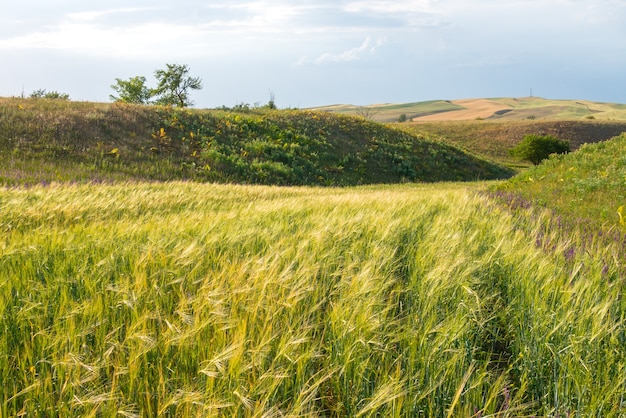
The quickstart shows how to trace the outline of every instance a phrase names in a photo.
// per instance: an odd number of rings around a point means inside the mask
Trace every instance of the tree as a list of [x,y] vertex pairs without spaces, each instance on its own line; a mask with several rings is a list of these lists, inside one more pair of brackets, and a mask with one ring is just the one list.
[[181,107],[186,107],[193,104],[189,98],[189,90],[202,90],[202,80],[197,77],[191,77],[188,75],[189,71],[188,65],[166,64],[167,69],[155,71],[155,76],[158,82],[158,86],[152,91],[153,95],[158,97],[155,103],[163,105],[173,105]]
[[267,105],[268,109],[273,110],[277,109],[276,103],[275,100],[275,96],[274,92],[270,91],[270,98]]
[[64,93],[61,93],[57,91],[52,91],[48,92],[44,89],[40,89],[33,91],[30,96],[32,98],[59,99],[57,100],[69,100],[69,95]]
[[527,160],[536,165],[540,164],[543,160],[548,158],[552,154],[560,154],[570,152],[570,147],[568,142],[549,135],[542,136],[538,135],[526,135],[523,139],[517,146],[510,150],[511,155],[522,160]]
[[146,78],[142,76],[136,76],[126,80],[116,78],[116,84],[110,86],[118,93],[119,96],[109,95],[110,99],[117,102],[144,104],[148,104],[152,96],[151,90],[146,85]]
[[363,107],[358,107],[355,111],[357,115],[367,120],[373,120],[375,116],[379,113],[379,110],[372,107],[368,107],[362,106]]

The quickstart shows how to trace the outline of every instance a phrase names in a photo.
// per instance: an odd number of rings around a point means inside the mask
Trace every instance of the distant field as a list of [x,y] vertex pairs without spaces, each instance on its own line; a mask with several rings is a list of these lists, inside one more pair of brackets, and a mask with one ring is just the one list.
[[523,98],[502,98],[449,100],[441,100],[392,105],[386,104],[365,106],[337,105],[318,108],[325,111],[358,114],[365,113],[374,120],[385,122],[393,122],[398,121],[401,115],[405,115],[409,121],[419,122],[473,120],[479,119],[498,120],[525,120],[529,119],[548,120],[575,120],[594,119],[606,121],[626,121],[626,105],[622,104],[596,102],[580,100],[553,100],[536,97],[527,97]]

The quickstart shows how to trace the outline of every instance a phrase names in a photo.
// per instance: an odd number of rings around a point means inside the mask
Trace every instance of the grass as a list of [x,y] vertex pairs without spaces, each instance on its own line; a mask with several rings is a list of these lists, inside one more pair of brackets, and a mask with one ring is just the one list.
[[464,181],[505,178],[513,174],[511,170],[445,143],[427,140],[418,136],[359,118],[320,112],[291,110],[243,109],[239,111],[215,110],[199,110],[113,104],[94,104],[39,99],[0,99],[0,185],[15,185],[49,183],[55,181],[119,181],[123,179],[142,181],[189,180],[207,182],[258,184],[346,186],[350,185],[423,181]]
[[[125,183],[112,185],[62,184],[0,189],[0,329],[0,416],[401,416],[472,416],[589,415],[618,416],[625,413],[626,345],[623,281],[614,264],[606,265],[617,246],[608,246],[570,258],[537,246],[534,239],[550,213],[535,209],[522,229],[517,218],[478,192],[484,185],[455,184],[378,186],[337,189],[223,185],[170,182],[161,184]],[[554,236],[553,245],[563,249],[569,242]]]
[[533,201],[539,205],[550,207],[562,217],[570,219],[580,219],[585,223],[591,223],[597,227],[617,228],[621,227],[618,209],[626,203],[626,192],[623,181],[626,176],[626,162],[622,156],[626,147],[626,133],[609,141],[583,145],[577,152],[559,156],[553,156],[540,165],[529,169],[502,185],[499,189],[513,191],[524,198]]
[[[1,146],[0,231],[0,382],[0,418],[16,416],[396,416],[498,416],[626,416],[626,304],[623,297],[626,260],[624,205],[624,135],[550,160],[500,184],[458,183],[375,185],[339,188],[258,186],[209,183],[236,180],[239,169],[247,182],[287,184],[295,171],[301,180],[318,168],[349,177],[324,177],[323,185],[359,183],[375,172],[378,180],[399,179],[397,169],[419,169],[432,180],[447,178],[451,166],[469,178],[477,172],[450,147],[355,118],[304,111],[258,112],[199,111],[47,101],[9,101],[0,117]],[[424,163],[401,164],[404,159],[424,157]],[[339,170],[337,155],[352,155]]]
[[509,150],[516,146],[527,135],[552,135],[560,139],[568,141],[571,149],[575,150],[587,143],[594,143],[608,140],[626,131],[626,124],[621,122],[594,120],[562,120],[558,121],[514,120],[503,121],[499,120],[476,120],[474,121],[451,121],[408,123],[394,124],[396,128],[433,140],[440,140],[455,146],[517,170],[529,167],[528,163],[518,161],[509,155]]

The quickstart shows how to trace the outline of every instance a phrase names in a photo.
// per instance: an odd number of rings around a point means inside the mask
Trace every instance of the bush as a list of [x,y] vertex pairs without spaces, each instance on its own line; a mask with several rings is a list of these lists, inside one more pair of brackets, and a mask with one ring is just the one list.
[[536,165],[540,164],[543,160],[548,158],[552,154],[560,154],[570,152],[570,147],[568,142],[549,135],[542,136],[538,135],[526,135],[523,139],[517,146],[510,150],[511,155],[522,160],[527,160]]

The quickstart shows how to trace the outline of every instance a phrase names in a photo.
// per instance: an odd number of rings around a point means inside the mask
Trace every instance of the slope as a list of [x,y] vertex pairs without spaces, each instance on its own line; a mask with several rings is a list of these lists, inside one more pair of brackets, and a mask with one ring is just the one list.
[[504,178],[511,175],[510,170],[440,142],[426,140],[414,135],[359,118],[322,112],[285,110],[273,111],[262,109],[235,111],[199,110],[114,104],[77,103],[67,101],[20,99],[2,99],[0,103],[0,183],[7,185],[56,181],[174,180],[178,179],[215,182],[291,185],[344,185],[420,181],[424,182]]
[[505,121],[524,120],[582,120],[595,119],[605,121],[626,121],[626,104],[606,103],[583,100],[556,100],[537,97],[523,97],[521,98],[483,98],[452,100],[438,100],[401,104],[382,104],[365,106],[343,105],[337,105],[321,107],[314,109],[324,111],[365,115],[374,120],[382,122],[397,122],[403,114],[408,121],[420,122],[484,120],[501,120]]

